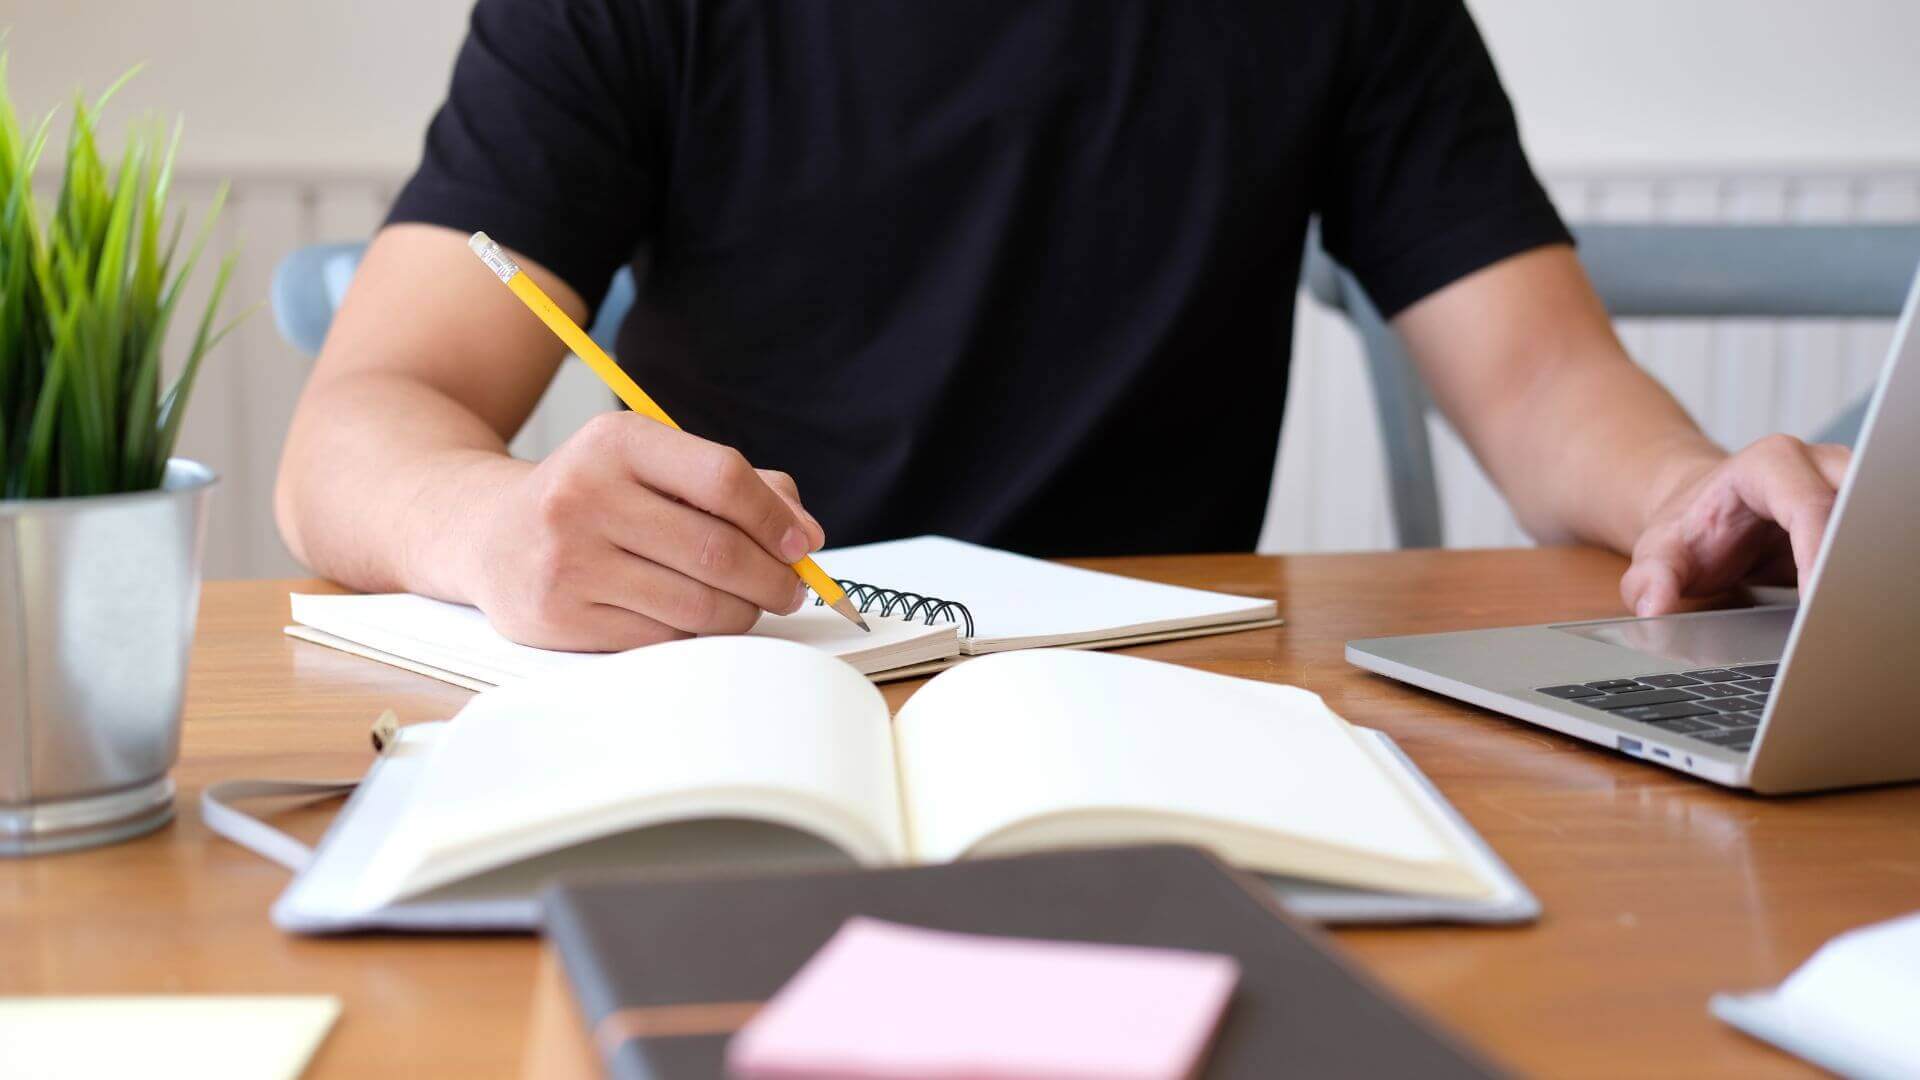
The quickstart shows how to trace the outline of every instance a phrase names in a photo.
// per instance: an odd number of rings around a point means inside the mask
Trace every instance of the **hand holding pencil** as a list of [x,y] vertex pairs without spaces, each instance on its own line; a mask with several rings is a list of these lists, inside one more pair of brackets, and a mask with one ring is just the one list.
[[[611,417],[598,424],[607,433],[583,432],[587,442],[662,443],[653,453],[630,445],[598,448],[627,463],[647,486],[682,504],[696,518],[703,510],[736,526],[763,550],[790,565],[787,591],[804,582],[837,612],[864,631],[868,626],[844,591],[807,554],[821,540],[790,523],[796,515],[816,533],[819,527],[798,508],[797,491],[777,495],[772,485],[793,486],[784,475],[753,471],[736,451],[682,435],[677,424],[485,233],[475,233],[468,244],[490,270],[638,415],[654,423],[633,424],[633,417]],[[681,570],[695,573],[721,562],[738,568],[756,563],[726,532],[708,526],[695,553],[665,537],[682,562],[692,560],[697,566]],[[752,581],[745,600],[771,611],[790,611],[797,605],[774,584]],[[658,544],[663,524],[670,533],[675,524],[669,521],[645,531]],[[680,530],[703,531],[698,520],[679,521]],[[696,594],[695,606],[713,606],[710,592]],[[583,511],[597,510],[591,497],[577,499]],[[632,542],[644,542],[645,537],[631,532]],[[792,516],[776,508],[790,503]],[[674,458],[699,459],[675,463]]]

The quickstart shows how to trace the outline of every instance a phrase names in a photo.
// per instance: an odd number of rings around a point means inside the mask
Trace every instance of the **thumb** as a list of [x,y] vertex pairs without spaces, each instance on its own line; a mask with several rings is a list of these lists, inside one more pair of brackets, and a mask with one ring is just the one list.
[[1666,614],[1677,610],[1687,582],[1691,577],[1691,560],[1683,547],[1676,543],[1662,543],[1636,552],[1633,563],[1621,580],[1621,595],[1628,608],[1639,616]]

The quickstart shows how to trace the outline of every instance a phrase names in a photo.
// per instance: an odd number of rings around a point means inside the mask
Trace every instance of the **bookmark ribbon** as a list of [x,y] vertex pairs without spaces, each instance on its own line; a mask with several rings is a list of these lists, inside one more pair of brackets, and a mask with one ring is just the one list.
[[297,873],[304,870],[313,859],[313,848],[233,805],[236,801],[267,798],[291,799],[304,803],[340,797],[352,792],[360,783],[353,780],[321,781],[238,779],[214,783],[202,790],[200,801],[201,819],[209,830]]

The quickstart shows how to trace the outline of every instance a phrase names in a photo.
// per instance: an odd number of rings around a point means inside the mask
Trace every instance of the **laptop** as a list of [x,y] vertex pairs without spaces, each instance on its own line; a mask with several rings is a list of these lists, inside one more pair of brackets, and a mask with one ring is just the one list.
[[1349,641],[1346,658],[1361,668],[1725,785],[1771,794],[1920,779],[1920,326],[1920,277],[1915,280],[1873,396],[1818,559],[1793,605]]

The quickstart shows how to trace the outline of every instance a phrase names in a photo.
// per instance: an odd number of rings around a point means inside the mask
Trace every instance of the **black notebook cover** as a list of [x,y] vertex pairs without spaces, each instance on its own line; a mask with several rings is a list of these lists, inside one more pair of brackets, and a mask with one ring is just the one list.
[[[946,931],[1171,947],[1231,954],[1243,973],[1202,1075],[1216,1077],[1419,1075],[1434,1078],[1491,1076],[1496,1071],[1347,965],[1311,932],[1290,921],[1222,864],[1195,848],[1157,846],[1025,856],[918,868],[805,873],[774,877],[598,880],[556,886],[544,898],[546,930],[587,1027],[608,1043],[605,1021],[615,1012],[653,1006],[765,1001],[854,913]],[[609,1074],[624,1080],[662,1080],[720,1076],[727,1034],[628,1038],[600,1051]]]

